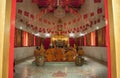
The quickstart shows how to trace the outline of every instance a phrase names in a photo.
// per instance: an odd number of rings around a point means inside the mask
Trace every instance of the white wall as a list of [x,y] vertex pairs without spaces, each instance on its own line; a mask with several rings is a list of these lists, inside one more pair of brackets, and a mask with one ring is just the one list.
[[33,56],[34,51],[36,47],[17,47],[19,48],[14,48],[14,59],[16,60],[20,60],[30,56]]
[[85,55],[87,55],[100,60],[107,62],[107,48],[105,47],[92,47],[86,46],[84,47],[83,48],[84,52],[85,50]]

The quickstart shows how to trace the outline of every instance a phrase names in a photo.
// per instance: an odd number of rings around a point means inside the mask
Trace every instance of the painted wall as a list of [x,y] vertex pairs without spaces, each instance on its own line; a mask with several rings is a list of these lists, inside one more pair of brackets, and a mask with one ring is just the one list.
[[34,51],[36,47],[17,47],[19,48],[14,48],[14,59],[16,60],[20,60],[26,58],[30,56],[33,56]]
[[94,47],[86,46],[82,48],[84,49],[83,50],[85,51],[85,55],[87,55],[100,60],[107,62],[107,48],[105,47]]

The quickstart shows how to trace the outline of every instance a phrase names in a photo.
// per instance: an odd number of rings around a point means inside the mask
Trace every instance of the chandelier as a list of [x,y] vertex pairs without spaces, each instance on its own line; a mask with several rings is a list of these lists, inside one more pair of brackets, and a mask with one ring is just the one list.
[[57,8],[54,12],[54,16],[58,18],[63,18],[65,15],[65,9],[62,8],[60,4],[60,2],[61,1],[57,0]]

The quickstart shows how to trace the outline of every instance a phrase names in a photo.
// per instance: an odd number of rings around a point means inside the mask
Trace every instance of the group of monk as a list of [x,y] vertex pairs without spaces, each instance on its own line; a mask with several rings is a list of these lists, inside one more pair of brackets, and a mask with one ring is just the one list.
[[48,49],[45,53],[45,56],[47,61],[62,61],[63,57],[63,49],[61,48],[52,48]]
[[71,47],[66,49],[62,48],[58,48],[54,47],[55,48],[50,48],[45,51],[45,49],[43,48],[39,49],[34,51],[35,61],[39,63],[40,60],[38,59],[43,58],[44,61],[49,61],[47,62],[55,61],[59,61],[57,62],[62,61],[74,61],[74,60],[77,54],[78,55],[83,55],[83,51],[81,49],[77,52],[76,53],[76,49],[72,48]]
[[47,61],[74,61],[75,55],[76,57],[76,52],[74,48],[70,48],[66,49],[62,48],[52,48],[48,49],[45,53],[45,56]]

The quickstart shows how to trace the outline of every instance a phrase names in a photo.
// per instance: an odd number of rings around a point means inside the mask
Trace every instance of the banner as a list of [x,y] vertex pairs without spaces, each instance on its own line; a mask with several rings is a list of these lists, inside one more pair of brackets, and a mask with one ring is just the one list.
[[15,0],[18,2],[23,2],[23,0]]
[[20,9],[18,9],[18,14],[22,15],[22,12],[24,12]]
[[38,3],[38,0],[32,0],[32,3]]
[[97,10],[97,14],[101,14],[102,12],[102,8],[98,8]]
[[24,16],[30,17],[29,16],[29,12],[25,11],[24,12]]
[[94,0],[94,3],[101,3],[101,0]]

